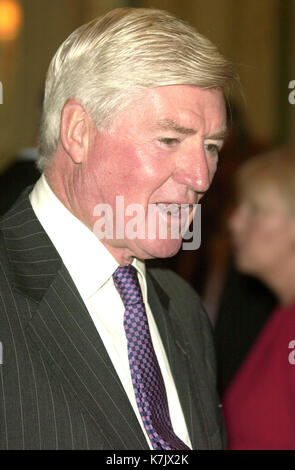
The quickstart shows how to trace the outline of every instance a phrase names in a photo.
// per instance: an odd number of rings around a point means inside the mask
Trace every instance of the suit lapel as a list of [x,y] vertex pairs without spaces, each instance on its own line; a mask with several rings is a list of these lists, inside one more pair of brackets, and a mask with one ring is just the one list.
[[29,190],[26,191],[17,204],[1,222],[10,263],[12,267],[14,287],[31,300],[31,318],[27,318],[26,332],[34,347],[39,350],[53,375],[71,394],[84,411],[88,413],[104,438],[106,448],[129,449],[148,449],[146,441],[129,401],[92,320],[68,272],[51,242],[35,215],[28,198]]

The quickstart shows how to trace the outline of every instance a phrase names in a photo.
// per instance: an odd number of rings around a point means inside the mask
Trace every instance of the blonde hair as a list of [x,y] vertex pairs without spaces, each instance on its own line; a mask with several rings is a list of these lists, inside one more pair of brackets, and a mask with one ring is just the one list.
[[253,157],[246,161],[238,170],[236,176],[236,190],[237,194],[242,196],[255,188],[262,188],[266,186],[272,186],[276,188],[284,199],[292,211],[295,209],[295,148],[291,147],[282,147]]
[[118,8],[78,28],[62,44],[51,61],[46,80],[43,113],[41,125],[38,167],[43,171],[56,150],[59,138],[60,120],[62,109],[68,99],[75,98],[83,104],[94,120],[97,127],[107,126],[114,114],[127,105],[135,90],[160,86],[181,84],[194,85],[207,88],[220,88],[224,90],[236,77],[231,63],[224,58],[210,41],[198,33],[194,28],[167,12],[153,9]]

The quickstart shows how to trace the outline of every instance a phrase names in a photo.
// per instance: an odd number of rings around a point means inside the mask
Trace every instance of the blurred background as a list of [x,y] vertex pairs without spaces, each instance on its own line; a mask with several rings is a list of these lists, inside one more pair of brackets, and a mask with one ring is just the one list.
[[[295,106],[289,102],[289,83],[295,79],[295,61],[291,59],[295,54],[295,0],[64,0],[0,0],[0,83],[0,148],[0,177],[21,156],[22,160],[34,158],[38,137],[38,131],[46,73],[50,60],[61,43],[76,27],[114,8],[123,6],[140,7],[154,7],[170,11],[193,24],[202,33],[212,40],[226,56],[236,64],[241,79],[242,93],[236,90],[232,102],[233,128],[222,159],[223,163],[216,178],[207,202],[207,231],[213,230],[211,213],[228,203],[219,196],[227,187],[238,164],[251,153],[262,150],[266,147],[295,141]],[[16,184],[14,176],[5,179],[0,190],[0,214],[5,211],[12,201],[3,194],[13,183],[16,189],[11,192],[13,199],[22,183],[20,179]],[[22,165],[20,178],[26,183],[30,182],[30,166]],[[184,277],[191,278],[191,268],[182,263],[181,272]]]
[[72,30],[81,24],[116,7],[124,6],[147,7],[154,7],[168,10],[190,22],[217,44],[223,53],[237,63],[243,87],[246,103],[242,103],[249,131],[258,141],[275,143],[294,140],[295,107],[288,103],[288,83],[295,78],[295,62],[292,58],[295,52],[295,0],[113,0],[13,0],[0,0],[0,80],[3,85],[3,103],[0,108],[0,173],[21,148],[33,145],[36,139],[39,114],[39,106],[46,72],[50,59],[60,44]]
[[236,64],[241,80],[243,92],[235,92],[232,99],[230,133],[222,155],[219,170],[202,209],[202,247],[196,252],[184,252],[165,262],[196,287],[205,302],[213,325],[220,319],[216,329],[217,348],[221,362],[221,391],[227,385],[263,324],[273,305],[273,300],[263,288],[250,279],[237,277],[237,273],[231,269],[231,257],[226,228],[226,221],[234,200],[231,184],[238,165],[251,155],[279,145],[295,143],[295,104],[289,103],[289,83],[295,79],[295,13],[295,0],[50,0],[0,0],[0,90],[0,214],[13,202],[8,193],[14,198],[21,187],[31,183],[38,175],[31,165],[23,165],[16,175],[13,168],[16,161],[31,161],[35,159],[45,76],[51,58],[60,44],[76,27],[116,7],[153,7],[168,10],[194,25],[200,32],[212,40],[224,54]]

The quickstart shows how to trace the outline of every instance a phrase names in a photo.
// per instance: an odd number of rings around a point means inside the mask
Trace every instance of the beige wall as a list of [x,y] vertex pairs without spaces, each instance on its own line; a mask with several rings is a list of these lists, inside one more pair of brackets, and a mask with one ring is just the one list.
[[96,16],[104,13],[108,10],[120,5],[120,0],[49,0],[21,0],[25,20],[23,30],[18,40],[11,44],[0,44],[0,80],[3,84],[3,103],[0,107],[0,170],[6,166],[20,148],[33,145],[36,139],[39,116],[39,104],[47,69],[50,59],[58,47],[69,34],[73,30],[81,24]]
[[[280,0],[139,0],[135,1],[113,0],[30,0],[22,0],[25,16],[25,22],[22,34],[16,42],[7,46],[0,43],[0,77],[4,90],[4,102],[0,107],[0,170],[4,167],[9,159],[13,158],[19,148],[32,145],[36,136],[40,95],[49,61],[58,46],[72,30],[82,23],[115,7],[137,3],[138,6],[162,8],[175,13],[194,24],[203,33],[213,40],[225,54],[237,62],[246,101],[245,111],[251,132],[260,139],[271,142],[277,134],[278,121],[277,98],[278,76],[278,5]],[[295,124],[295,106],[291,106],[288,101],[288,81],[286,87],[286,104],[289,108],[290,119],[292,123],[290,127],[289,140],[294,140],[292,129]],[[293,39],[288,47],[289,53],[294,55],[295,28],[292,28]],[[293,60],[289,79],[295,79],[295,65]],[[295,22],[295,1],[293,1],[293,15],[291,21]]]

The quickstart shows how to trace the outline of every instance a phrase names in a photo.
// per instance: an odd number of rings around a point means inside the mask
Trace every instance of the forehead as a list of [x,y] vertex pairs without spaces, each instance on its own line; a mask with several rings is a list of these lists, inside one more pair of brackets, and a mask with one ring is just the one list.
[[130,126],[148,125],[153,127],[154,129],[163,128],[176,131],[180,128],[186,128],[198,131],[201,126],[205,132],[210,131],[218,132],[226,129],[226,118],[225,101],[222,91],[218,89],[204,89],[199,87],[187,85],[171,85],[142,90],[133,100],[117,117],[117,123],[124,124]]

